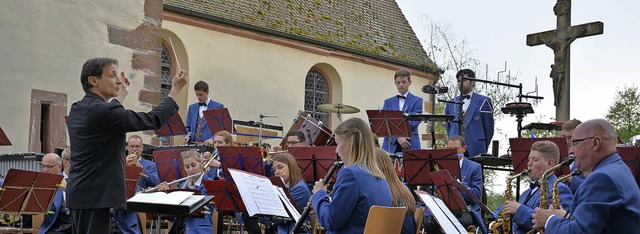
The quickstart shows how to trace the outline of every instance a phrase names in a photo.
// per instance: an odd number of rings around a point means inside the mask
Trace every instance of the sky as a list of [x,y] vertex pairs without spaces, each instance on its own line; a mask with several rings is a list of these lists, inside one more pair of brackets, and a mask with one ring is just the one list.
[[[504,69],[505,60],[508,69],[523,85],[525,93],[534,90],[536,77],[539,91],[538,95],[545,98],[534,109],[535,113],[524,118],[523,125],[533,122],[550,122],[555,120],[555,107],[553,103],[553,91],[549,65],[553,63],[553,51],[544,45],[530,47],[526,45],[526,34],[556,29],[556,17],[553,13],[554,0],[523,1],[503,0],[471,1],[457,1],[396,0],[399,6],[419,39],[425,46],[425,39],[429,36],[428,23],[429,18],[436,22],[441,21],[449,25],[457,41],[465,39],[481,63],[482,70],[476,72],[480,78],[485,79],[484,66],[489,65],[489,75]],[[593,0],[572,1],[572,26],[597,21],[604,22],[604,34],[590,37],[576,39],[571,45],[571,53],[570,118],[585,120],[596,118],[604,118],[615,98],[616,91],[635,84],[640,76],[635,70],[640,67],[636,58],[640,56],[640,17],[637,10],[640,9],[640,1],[626,0],[597,1]],[[515,117],[504,116],[495,126],[507,126],[502,130],[509,137],[517,137]],[[504,153],[504,139],[497,139],[494,135],[494,140],[501,140],[501,154]],[[488,78],[495,80],[495,74]]]

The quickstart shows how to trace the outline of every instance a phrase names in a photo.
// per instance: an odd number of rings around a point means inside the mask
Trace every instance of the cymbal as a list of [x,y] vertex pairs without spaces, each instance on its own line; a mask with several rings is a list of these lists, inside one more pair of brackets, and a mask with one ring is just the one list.
[[337,104],[322,104],[318,106],[318,110],[325,112],[330,112],[344,114],[351,114],[361,112],[358,108],[351,106],[339,103]]

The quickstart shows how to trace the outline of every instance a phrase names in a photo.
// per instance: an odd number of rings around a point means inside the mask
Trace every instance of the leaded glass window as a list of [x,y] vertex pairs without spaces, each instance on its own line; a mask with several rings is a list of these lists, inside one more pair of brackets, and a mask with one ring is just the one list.
[[168,95],[172,85],[172,60],[171,56],[166,47],[163,43],[162,45],[161,60],[161,88],[160,86],[161,101],[165,99]]
[[329,117],[328,113],[318,110],[318,105],[330,103],[329,96],[330,98],[330,88],[326,78],[325,78],[323,74],[318,71],[314,70],[310,70],[307,74],[305,82],[305,95],[304,110],[312,116],[317,120],[322,121],[323,125],[327,126],[328,124]]

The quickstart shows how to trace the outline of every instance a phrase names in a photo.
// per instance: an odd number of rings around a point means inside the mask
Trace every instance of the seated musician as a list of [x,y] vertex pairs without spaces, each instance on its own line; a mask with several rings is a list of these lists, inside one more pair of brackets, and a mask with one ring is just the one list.
[[[516,233],[526,233],[533,228],[532,217],[535,208],[539,207],[540,203],[540,183],[541,179],[546,179],[547,183],[547,187],[549,204],[552,204],[552,188],[553,182],[557,179],[556,175],[552,173],[546,178],[540,178],[544,171],[554,166],[558,163],[560,154],[559,149],[552,141],[540,141],[533,143],[528,159],[527,167],[530,171],[527,176],[535,183],[531,183],[530,188],[524,191],[517,202],[513,201],[506,201],[502,210],[502,215],[513,215],[513,225],[512,230]],[[559,183],[558,186],[561,206],[565,209],[569,208],[573,198],[571,190],[564,183]]]
[[[483,175],[481,165],[473,161],[467,159],[464,154],[467,149],[467,146],[463,137],[458,135],[453,135],[448,139],[446,149],[455,149],[460,163],[460,176],[459,181],[469,189],[477,198],[481,198],[482,192],[482,183]],[[461,192],[462,196],[464,199],[465,203],[471,206],[470,211],[475,225],[484,233],[488,233],[488,229],[487,229],[481,214],[479,205],[475,203],[473,199],[467,193]]]
[[368,123],[358,118],[351,118],[341,123],[335,130],[336,151],[344,163],[344,167],[339,170],[332,194],[332,199],[330,199],[327,190],[327,185],[323,179],[316,182],[313,188],[312,204],[317,216],[319,224],[331,233],[363,233],[369,211],[372,206],[392,206],[392,197],[388,184],[375,158],[375,147],[373,141],[373,135]]
[[[216,151],[212,152],[212,153],[215,158],[218,153],[217,147],[222,146],[232,146],[233,140],[232,134],[225,130],[217,132],[214,136],[213,141],[213,146],[216,147]],[[213,159],[209,165],[210,169],[208,173],[209,178],[216,179],[221,177],[221,163],[219,160]],[[209,160],[210,154],[204,153],[205,160]]]
[[287,147],[301,147],[310,146],[311,144],[309,143],[311,139],[308,139],[302,131],[294,130],[292,130],[287,134],[286,138],[286,142]]
[[[567,150],[571,150],[572,143],[571,142],[575,128],[582,122],[576,119],[571,119],[562,125],[561,137],[565,138],[567,143]],[[582,182],[585,178],[584,173],[576,176],[571,176],[567,178],[565,184],[567,184],[574,194]],[[571,173],[577,169],[575,166],[575,160],[570,166]],[[571,155],[573,153],[569,152]]]
[[209,98],[209,85],[204,81],[198,81],[194,86],[194,91],[198,101],[199,102],[189,105],[187,113],[186,122],[185,126],[187,131],[187,135],[184,139],[184,144],[196,144],[201,143],[207,145],[213,145],[213,135],[209,129],[203,114],[204,111],[213,109],[224,108],[224,105]]
[[[311,197],[311,192],[308,188],[302,177],[300,169],[295,159],[291,154],[285,153],[275,154],[273,158],[273,167],[275,176],[282,178],[296,204],[299,209],[303,209],[306,205]],[[295,221],[293,222],[286,222],[278,225],[278,234],[289,234],[295,225]],[[302,213],[302,210],[298,211]]]
[[[155,163],[149,160],[142,158],[141,155],[144,146],[142,138],[137,135],[131,135],[127,141],[127,149],[129,154],[126,157],[125,162],[127,166],[142,167],[144,176],[141,176],[136,190],[139,191],[149,187],[154,187],[160,182],[159,179],[157,167]],[[113,219],[119,231],[125,234],[137,234],[141,233],[140,224],[139,226],[137,212],[128,212],[122,209],[115,209],[113,215]]]
[[412,234],[416,233],[416,222],[414,214],[417,207],[416,201],[408,187],[401,182],[396,173],[394,165],[386,151],[381,148],[376,148],[376,158],[380,168],[384,174],[390,189],[392,196],[392,206],[397,207],[407,207],[407,210],[402,227],[401,234]]
[[[212,213],[212,205],[207,205],[204,209],[205,217],[190,217],[185,220],[182,218],[177,218],[172,227],[170,233],[183,233],[183,227],[187,234],[209,234],[213,233]],[[189,176],[204,172],[204,157],[194,150],[189,150],[181,153],[183,164],[188,177]],[[207,191],[202,182],[202,180],[212,180],[207,174],[202,174],[199,176],[195,176],[180,183],[179,189],[183,189],[200,190],[202,195],[207,195]],[[159,185],[162,190],[167,190],[171,188],[166,181],[159,184]]]
[[[40,227],[40,233],[72,233],[71,226],[72,215],[71,217],[68,207],[66,209],[66,197],[63,186],[57,189],[57,190],[50,208],[49,210],[51,213],[46,214]],[[62,175],[62,161],[61,157],[54,153],[50,153],[43,156],[41,166],[42,172],[51,174]],[[64,178],[61,184],[66,185],[66,181]]]

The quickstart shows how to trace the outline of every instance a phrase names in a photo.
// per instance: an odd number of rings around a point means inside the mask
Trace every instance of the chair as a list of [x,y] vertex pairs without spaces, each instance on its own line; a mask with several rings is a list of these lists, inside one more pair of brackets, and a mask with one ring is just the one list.
[[369,211],[364,231],[365,234],[379,234],[400,233],[403,225],[405,215],[407,211],[406,207],[392,207],[376,206],[372,206]]
[[414,217],[416,221],[416,233],[420,233],[420,231],[421,231],[424,218],[425,208],[416,208],[414,215]]

